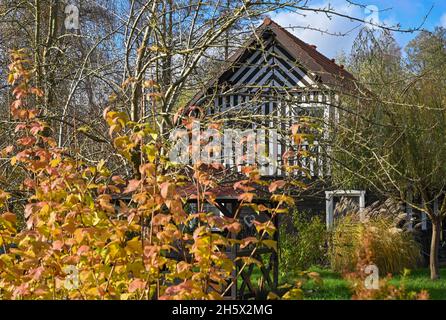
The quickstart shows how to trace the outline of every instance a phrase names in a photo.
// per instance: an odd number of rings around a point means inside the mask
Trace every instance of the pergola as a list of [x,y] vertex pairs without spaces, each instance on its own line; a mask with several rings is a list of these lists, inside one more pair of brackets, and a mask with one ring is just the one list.
[[[259,282],[267,285],[269,291],[276,290],[278,285],[279,263],[278,252],[271,248],[263,247],[254,248],[248,247],[241,249],[239,244],[235,244],[226,249],[228,254],[236,263],[236,268],[233,272],[231,278],[232,283],[230,290],[226,294],[229,299],[244,299],[252,297],[259,297],[262,293],[262,287],[257,287],[252,281],[252,276],[257,268],[260,273],[260,278]],[[239,220],[242,226],[242,231],[237,234],[227,234],[228,237],[240,240],[244,237],[249,236],[261,237],[254,226],[254,221],[258,221],[263,222],[267,219],[271,219],[276,229],[275,233],[271,240],[278,242],[279,238],[279,229],[278,216],[271,217],[269,213],[263,212],[257,214],[247,206],[244,208],[238,198],[242,192],[234,189],[232,185],[223,185],[209,190],[215,196],[215,200],[214,204],[207,203],[207,209],[230,218],[235,218]],[[183,197],[187,199],[187,203],[192,204],[197,203],[195,196],[194,186],[190,185],[179,189]],[[258,192],[257,196],[251,203],[258,204],[262,204],[269,207],[273,204],[266,193]],[[243,262],[238,257],[252,257],[263,264],[258,267],[254,264],[245,267]],[[212,210],[213,206],[216,210]]]

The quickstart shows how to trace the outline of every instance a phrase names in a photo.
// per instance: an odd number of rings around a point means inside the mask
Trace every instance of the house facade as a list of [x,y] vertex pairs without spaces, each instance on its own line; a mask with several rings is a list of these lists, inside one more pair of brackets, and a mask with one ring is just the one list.
[[[322,141],[329,138],[327,127],[339,119],[340,93],[355,90],[355,79],[344,67],[320,53],[315,46],[305,43],[267,17],[255,31],[245,44],[230,57],[219,74],[206,84],[203,90],[197,93],[190,102],[190,106],[197,106],[211,118],[222,121],[225,128],[239,129],[239,136],[227,138],[226,133],[222,140],[232,142],[235,146],[221,152],[221,162],[228,169],[240,171],[243,165],[249,164],[249,159],[238,156],[236,150],[249,151],[249,134],[253,133],[257,148],[263,145],[263,150],[257,150],[256,164],[260,167],[261,173],[269,179],[281,179],[292,176],[303,181],[312,187],[298,204],[299,208],[320,213],[326,211],[327,226],[333,222],[333,209],[337,198],[344,195],[357,198],[361,206],[365,206],[365,190],[333,190],[330,186],[330,167],[329,146]],[[267,154],[267,161],[261,161],[260,154]],[[293,134],[299,133],[300,140],[293,139]],[[299,127],[304,121],[308,125]],[[240,146],[247,141],[246,146]]]

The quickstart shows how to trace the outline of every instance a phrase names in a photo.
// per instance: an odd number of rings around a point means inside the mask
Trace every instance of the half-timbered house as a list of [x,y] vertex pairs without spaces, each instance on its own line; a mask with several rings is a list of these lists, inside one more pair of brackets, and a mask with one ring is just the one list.
[[[256,163],[265,179],[276,180],[293,177],[295,181],[304,181],[304,185],[312,185],[311,192],[295,198],[305,200],[297,203],[298,208],[321,213],[327,209],[327,224],[332,223],[333,201],[337,193],[329,188],[330,166],[329,157],[322,140],[327,138],[327,131],[323,128],[339,117],[336,106],[339,102],[339,92],[353,89],[354,77],[342,67],[319,52],[316,47],[302,41],[271,20],[266,18],[242,47],[230,57],[219,74],[206,84],[202,91],[198,92],[189,103],[191,111],[198,109],[211,121],[219,121],[225,130],[239,130],[239,136],[224,135],[224,150],[219,150],[221,163],[225,168],[224,174],[229,182],[226,186],[224,181],[214,190],[208,190],[216,196],[214,205],[209,205],[206,210],[232,217],[236,214],[245,227],[242,233],[256,233],[255,228],[251,223],[253,219],[263,221],[269,218],[246,207],[240,207],[238,199],[241,192],[232,188],[230,175],[236,176],[249,161],[246,157],[240,157],[237,151],[247,151],[249,137],[244,135],[256,131],[256,147],[265,146],[262,150],[256,149]],[[260,269],[261,279],[272,289],[276,287],[278,282],[278,253],[271,249],[264,248],[256,251],[256,259],[265,263]],[[251,265],[248,269],[240,273],[241,282],[231,288],[231,296],[245,297],[254,294],[256,290],[251,281],[251,275],[255,266]],[[298,143],[290,138],[294,126],[305,120],[311,124],[301,132],[303,139]],[[269,205],[270,200],[266,192],[259,187],[254,202]],[[194,186],[183,188],[184,196],[191,198],[190,206],[194,211]],[[343,191],[342,195],[354,196],[360,198],[360,204],[364,206],[364,191]],[[238,248],[230,248],[235,256],[249,255],[252,251]],[[266,161],[260,161],[263,153],[267,154]],[[278,227],[278,219],[274,218],[274,222]],[[277,231],[274,240],[279,240]],[[314,119],[318,119],[318,124],[314,123]]]
[[[334,199],[339,195],[358,197],[361,206],[365,205],[365,192],[361,190],[332,190],[329,185],[330,167],[327,146],[320,142],[329,132],[323,128],[339,117],[339,93],[349,91],[355,86],[354,77],[333,59],[329,59],[318,51],[316,47],[299,39],[273,21],[267,18],[255,31],[246,43],[229,58],[220,74],[207,83],[204,89],[196,94],[189,105],[198,106],[208,114],[215,115],[224,120],[225,128],[232,128],[265,130],[266,153],[275,160],[264,164],[263,173],[271,179],[292,175],[296,176],[310,183],[317,183],[317,187],[313,189],[298,206],[304,209],[320,212],[327,210],[327,223],[331,225]],[[299,143],[299,157],[290,138],[293,125],[297,124],[304,117],[318,121],[317,125],[319,134],[313,136],[308,143]],[[242,168],[232,152],[222,155],[222,163],[227,167]],[[277,135],[277,144],[267,131],[274,131]],[[288,169],[284,168],[285,163]]]

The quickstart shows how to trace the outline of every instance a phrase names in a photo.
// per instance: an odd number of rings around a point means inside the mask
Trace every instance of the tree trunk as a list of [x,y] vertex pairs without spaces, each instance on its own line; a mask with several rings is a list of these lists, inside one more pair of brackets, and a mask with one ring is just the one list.
[[430,253],[430,268],[431,278],[432,280],[436,280],[440,278],[439,269],[439,249],[440,239],[441,227],[440,218],[436,216],[432,219],[432,233]]

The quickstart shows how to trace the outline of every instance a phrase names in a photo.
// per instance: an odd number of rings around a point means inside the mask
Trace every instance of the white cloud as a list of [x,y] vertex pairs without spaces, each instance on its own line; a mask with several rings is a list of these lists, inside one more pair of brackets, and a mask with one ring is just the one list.
[[446,27],[446,13],[442,15],[440,19],[440,26],[445,27]]
[[[279,24],[304,41],[308,43],[316,45],[319,51],[331,58],[335,57],[342,51],[349,53],[353,43],[359,31],[364,25],[363,23],[346,18],[335,16],[327,17],[326,13],[317,13],[309,11],[300,13],[293,12],[280,12],[270,17]],[[350,5],[344,0],[332,0],[330,1],[316,2],[311,5],[313,7],[322,8],[326,8],[329,2],[334,10],[339,13],[351,17],[356,17],[362,19],[370,17],[373,13],[357,6]],[[330,33],[330,34],[323,33],[311,29],[318,29]],[[373,22],[378,18],[377,14],[374,14]],[[347,34],[342,36],[330,35],[331,34]],[[302,29],[306,27],[312,28],[310,29]],[[298,27],[293,29],[288,27]]]

